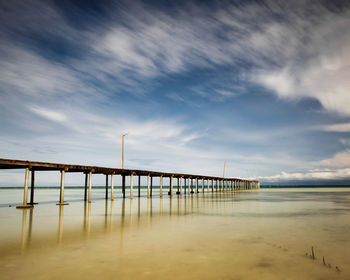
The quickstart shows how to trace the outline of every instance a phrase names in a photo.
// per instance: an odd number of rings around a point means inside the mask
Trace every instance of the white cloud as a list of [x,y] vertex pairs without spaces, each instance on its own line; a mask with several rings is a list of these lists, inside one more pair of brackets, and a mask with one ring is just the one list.
[[334,167],[350,167],[350,149],[343,151],[335,154],[333,157],[326,159],[323,160],[319,162],[319,165],[323,166]]
[[59,112],[58,112],[44,108],[37,107],[35,106],[36,107],[31,107],[30,110],[36,114],[50,120],[55,121],[60,123],[68,121],[65,115]]
[[[350,24],[350,10],[340,15],[331,13],[326,11],[320,11],[313,20],[299,18],[295,24],[288,26],[284,26],[282,31],[276,31],[271,39],[271,43],[266,42],[271,52],[275,52],[276,58],[280,59],[278,66],[273,69],[264,68],[252,75],[252,80],[257,82],[272,90],[281,98],[296,99],[303,97],[309,97],[317,99],[326,110],[348,116],[350,115],[350,78],[350,32],[349,28]],[[258,37],[269,38],[269,27],[266,27]],[[284,49],[283,55],[279,55],[279,52]]]
[[350,132],[350,123],[339,123],[341,124],[336,124],[328,125],[320,127],[322,130],[332,132],[343,132],[345,133]]
[[272,182],[295,181],[303,181],[316,180],[314,181],[321,180],[350,180],[350,168],[342,168],[344,169],[331,170],[327,169],[321,170],[317,170],[306,172],[298,172],[294,173],[282,172],[279,174],[271,176],[262,176],[257,179],[267,182]]

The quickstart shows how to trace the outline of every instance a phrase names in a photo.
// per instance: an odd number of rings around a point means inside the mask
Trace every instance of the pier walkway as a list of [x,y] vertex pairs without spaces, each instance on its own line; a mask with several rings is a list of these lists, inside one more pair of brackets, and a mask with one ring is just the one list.
[[[134,176],[138,176],[138,196],[140,196],[141,178],[143,176],[147,177],[147,197],[152,198],[153,182],[153,178],[158,176],[159,180],[160,196],[163,196],[163,178],[169,178],[168,195],[173,196],[174,190],[174,179],[177,179],[177,189],[176,194],[180,195],[188,193],[188,195],[201,192],[228,191],[233,191],[253,189],[259,189],[260,185],[259,181],[236,178],[231,178],[190,174],[175,173],[141,170],[104,167],[66,164],[30,161],[7,159],[0,158],[0,169],[25,169],[24,184],[24,188],[23,205],[16,206],[19,208],[30,208],[34,206],[35,172],[40,171],[59,171],[61,174],[59,203],[56,205],[68,205],[64,200],[64,191],[65,173],[70,172],[76,172],[85,174],[84,200],[90,202],[92,197],[92,174],[102,174],[106,176],[106,200],[110,192],[110,199],[114,200],[114,175],[121,176],[122,182],[121,192],[124,199],[126,195],[126,188],[125,184],[127,176],[130,176],[130,198],[133,199],[133,190]],[[29,171],[31,176],[30,201],[28,202]]]

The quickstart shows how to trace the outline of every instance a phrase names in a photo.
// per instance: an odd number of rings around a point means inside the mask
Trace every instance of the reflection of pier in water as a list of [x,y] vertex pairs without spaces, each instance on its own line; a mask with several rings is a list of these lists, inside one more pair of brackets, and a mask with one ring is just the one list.
[[[139,197],[137,203],[134,203],[132,199],[121,199],[119,204],[117,201],[104,201],[103,215],[100,215],[102,201],[94,203],[93,206],[97,206],[96,213],[94,217],[94,210],[91,203],[84,202],[84,210],[82,220],[82,231],[78,228],[63,226],[65,220],[64,211],[64,206],[60,205],[58,213],[58,225],[56,239],[58,244],[64,243],[66,235],[68,240],[72,231],[74,231],[77,238],[89,238],[101,234],[116,233],[120,233],[120,245],[121,251],[123,246],[123,240],[127,230],[133,226],[136,219],[137,221],[136,226],[145,225],[151,226],[155,221],[168,217],[170,223],[173,217],[179,217],[187,215],[205,215],[206,209],[221,211],[226,211],[227,207],[234,207],[232,202],[237,194],[233,192],[230,193],[214,193],[198,195],[194,194],[189,196],[179,196],[175,202],[173,199],[160,198],[151,200]],[[34,212],[33,208],[29,209],[24,209],[22,213],[22,226],[20,247],[22,251],[30,247],[32,236]],[[65,230],[67,230],[67,234],[65,235]],[[70,223],[68,219],[67,225]]]

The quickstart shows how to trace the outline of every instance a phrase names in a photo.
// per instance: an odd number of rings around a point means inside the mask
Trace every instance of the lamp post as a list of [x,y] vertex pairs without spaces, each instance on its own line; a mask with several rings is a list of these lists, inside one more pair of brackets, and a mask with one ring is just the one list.
[[124,169],[124,138],[127,134],[128,136],[128,133],[126,133],[122,135],[122,169]]

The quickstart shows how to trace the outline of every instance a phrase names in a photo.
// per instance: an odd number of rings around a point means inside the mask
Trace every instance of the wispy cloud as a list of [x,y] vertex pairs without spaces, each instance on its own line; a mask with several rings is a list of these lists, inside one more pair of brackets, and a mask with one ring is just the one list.
[[[134,167],[171,169],[175,167],[182,170],[218,173],[224,159],[232,160],[232,171],[240,172],[250,166],[268,173],[268,168],[280,171],[294,164],[300,166],[303,160],[275,147],[269,151],[257,150],[262,144],[281,143],[296,148],[291,139],[304,128],[281,125],[275,129],[266,128],[258,115],[253,128],[233,122],[243,116],[249,118],[261,108],[248,98],[261,92],[261,86],[284,100],[297,100],[308,97],[318,100],[325,110],[349,117],[350,60],[349,7],[345,6],[338,10],[329,8],[318,3],[265,1],[262,5],[255,2],[239,4],[223,2],[199,6],[192,2],[172,7],[171,11],[139,2],[116,2],[105,9],[104,16],[98,17],[95,12],[64,8],[51,2],[35,1],[8,1],[1,4],[0,49],[0,121],[4,132],[0,138],[5,155],[19,154],[28,158],[39,155],[44,159],[75,161],[80,157],[82,161],[115,165],[115,152],[120,150],[120,134],[128,130],[129,164]],[[241,115],[231,115],[232,108],[226,109],[229,113],[220,119],[221,109],[211,107],[232,102],[236,109],[244,103],[233,103],[244,96],[251,106]],[[346,167],[348,150],[342,154],[326,155],[319,165]],[[338,124],[317,125],[320,130],[332,133],[350,131],[347,119]],[[158,94],[191,106],[184,108],[152,100],[153,90],[161,85]],[[130,95],[140,98],[141,105],[131,102]],[[199,107],[205,107],[207,114],[197,116]],[[68,16],[71,11],[71,17],[83,13],[78,22]],[[142,105],[153,102],[152,110]],[[258,86],[258,91],[251,91],[249,86]],[[222,119],[229,120],[221,127]]]
[[258,179],[267,182],[273,182],[296,181],[311,181],[334,180],[350,180],[350,168],[345,168],[341,169],[332,170],[328,169],[318,170],[313,170],[306,172],[299,172],[293,173],[283,172],[279,174],[271,176],[262,176]]
[[337,132],[346,133],[350,132],[350,123],[338,123],[340,124],[336,124],[328,125],[320,127],[323,130],[331,132]]
[[36,114],[45,118],[49,120],[55,121],[60,123],[68,121],[65,115],[59,112],[43,108],[37,107],[36,106],[29,109]]

